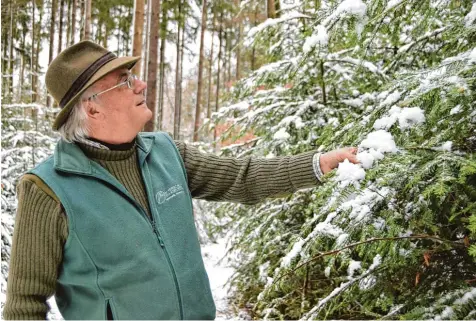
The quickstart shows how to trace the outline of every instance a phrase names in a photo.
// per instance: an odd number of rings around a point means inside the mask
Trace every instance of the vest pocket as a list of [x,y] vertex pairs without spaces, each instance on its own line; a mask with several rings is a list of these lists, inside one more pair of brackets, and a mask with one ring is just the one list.
[[106,302],[106,320],[115,320],[115,318],[112,309],[111,303],[112,299],[107,299]]

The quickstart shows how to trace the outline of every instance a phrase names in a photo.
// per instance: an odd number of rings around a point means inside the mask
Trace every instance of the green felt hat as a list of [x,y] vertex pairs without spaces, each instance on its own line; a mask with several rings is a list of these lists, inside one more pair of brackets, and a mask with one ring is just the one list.
[[118,57],[111,52],[97,44],[90,41],[82,41],[62,51],[51,63],[48,68],[45,81],[47,89],[59,105],[61,109],[56,118],[53,124],[53,130],[58,130],[66,120],[70,113],[72,108],[81,96],[83,92],[100,79],[110,72],[120,68],[126,67],[130,70],[141,57]]

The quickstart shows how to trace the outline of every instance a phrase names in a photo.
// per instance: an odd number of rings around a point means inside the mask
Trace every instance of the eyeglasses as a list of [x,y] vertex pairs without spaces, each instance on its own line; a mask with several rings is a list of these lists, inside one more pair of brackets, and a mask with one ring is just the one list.
[[127,84],[128,88],[130,89],[134,89],[135,85],[135,80],[139,79],[137,75],[131,74],[130,74],[126,80],[110,88],[95,94],[94,94],[86,99],[89,100],[90,100],[95,98],[102,94],[107,92],[124,85]]

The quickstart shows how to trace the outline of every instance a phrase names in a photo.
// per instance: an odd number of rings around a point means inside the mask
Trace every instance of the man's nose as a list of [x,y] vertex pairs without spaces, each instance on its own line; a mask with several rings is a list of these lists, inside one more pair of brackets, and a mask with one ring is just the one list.
[[142,92],[146,92],[145,91],[147,87],[147,83],[144,81],[140,79],[136,79],[135,84],[134,91],[137,95],[138,94]]

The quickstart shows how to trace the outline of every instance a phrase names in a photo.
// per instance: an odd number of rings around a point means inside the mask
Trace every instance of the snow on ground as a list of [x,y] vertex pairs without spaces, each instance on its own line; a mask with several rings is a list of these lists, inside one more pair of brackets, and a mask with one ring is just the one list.
[[225,258],[222,260],[226,252],[226,239],[219,239],[216,243],[212,243],[202,246],[202,254],[207,272],[209,277],[211,288],[217,311],[216,316],[216,320],[226,320],[235,319],[236,317],[231,310],[229,306],[229,300],[228,291],[229,287],[226,283],[233,273],[233,269],[227,266]]
[[54,296],[53,296],[47,301],[50,307],[50,310],[47,316],[47,319],[50,320],[64,320],[61,314],[58,309]]

